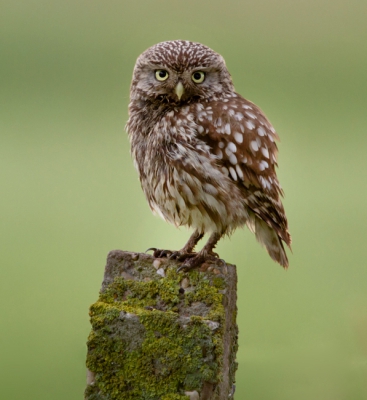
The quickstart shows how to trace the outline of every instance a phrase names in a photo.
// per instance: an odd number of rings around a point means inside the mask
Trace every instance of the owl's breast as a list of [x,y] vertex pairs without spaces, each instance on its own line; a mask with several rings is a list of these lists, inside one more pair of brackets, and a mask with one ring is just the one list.
[[244,223],[247,217],[247,212],[239,189],[217,164],[217,159],[211,152],[209,147],[196,136],[197,126],[192,119],[188,119],[184,125],[173,113],[161,120],[139,146],[132,151],[139,173],[141,184],[151,209],[167,221],[177,226],[184,225],[191,226],[203,232],[226,231]]

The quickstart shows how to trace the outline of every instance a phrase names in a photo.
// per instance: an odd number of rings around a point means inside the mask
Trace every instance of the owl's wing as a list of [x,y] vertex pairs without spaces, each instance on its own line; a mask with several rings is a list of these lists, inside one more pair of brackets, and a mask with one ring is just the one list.
[[198,105],[198,137],[210,146],[217,159],[218,164],[241,189],[244,196],[244,202],[253,212],[275,230],[281,239],[290,245],[291,239],[283,206],[280,198],[283,192],[276,175],[277,156],[278,150],[275,141],[280,139],[274,129],[261,110],[254,104],[238,95],[233,97],[218,101]]

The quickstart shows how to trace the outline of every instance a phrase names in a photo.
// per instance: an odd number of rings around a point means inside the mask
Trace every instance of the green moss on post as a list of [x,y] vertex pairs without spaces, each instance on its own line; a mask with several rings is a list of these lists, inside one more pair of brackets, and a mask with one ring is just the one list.
[[88,373],[85,400],[214,400],[233,399],[234,378],[237,365],[235,361],[237,345],[236,304],[236,273],[234,265],[225,265],[219,261],[215,264],[203,264],[201,271],[177,272],[177,262],[164,259],[154,260],[150,255],[125,252],[116,250],[109,253],[102,287],[98,301],[90,307],[92,330],[89,336],[87,362]]

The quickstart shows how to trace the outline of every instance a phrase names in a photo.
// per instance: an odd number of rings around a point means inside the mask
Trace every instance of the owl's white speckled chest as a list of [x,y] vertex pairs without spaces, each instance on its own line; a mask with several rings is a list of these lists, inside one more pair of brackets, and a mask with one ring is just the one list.
[[225,232],[233,229],[247,220],[248,216],[238,189],[229,177],[217,166],[217,157],[213,155],[209,146],[198,138],[198,130],[200,125],[196,123],[193,111],[203,110],[202,104],[196,104],[167,112],[161,119],[156,122],[147,135],[143,135],[136,130],[132,136],[132,153],[136,167],[139,173],[141,184],[151,208],[155,212],[167,221],[177,226],[184,225],[191,226],[203,232]]

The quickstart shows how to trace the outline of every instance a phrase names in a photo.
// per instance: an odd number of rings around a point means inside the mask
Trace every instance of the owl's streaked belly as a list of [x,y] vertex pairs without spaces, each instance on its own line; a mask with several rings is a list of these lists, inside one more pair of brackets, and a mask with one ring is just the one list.
[[[168,166],[165,170],[158,173],[156,169],[147,170],[146,178],[141,179],[142,186],[152,210],[166,221],[176,226],[188,226],[197,229],[201,232],[227,232],[245,223],[248,219],[248,213],[237,188],[227,176],[217,170],[211,172],[206,169],[211,168],[210,163],[204,165],[199,162],[196,166],[197,176],[193,176],[183,170],[178,171],[173,166]],[[208,172],[211,176],[210,183],[206,178]]]

